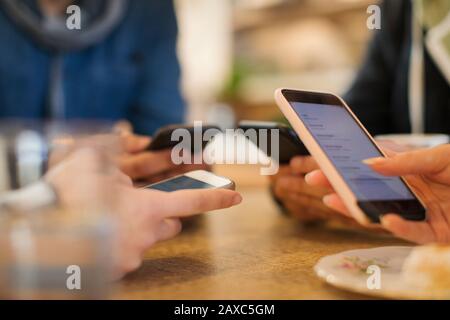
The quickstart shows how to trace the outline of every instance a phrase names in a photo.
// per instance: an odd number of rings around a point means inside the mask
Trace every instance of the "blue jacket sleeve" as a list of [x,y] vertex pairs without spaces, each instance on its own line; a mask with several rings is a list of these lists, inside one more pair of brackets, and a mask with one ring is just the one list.
[[[136,133],[151,135],[160,127],[165,125],[185,122],[185,107],[180,88],[180,68],[177,56],[177,41],[178,29],[173,0],[155,0],[149,1],[145,0],[143,6],[150,5],[152,14],[145,19],[142,39],[144,48],[141,75],[139,80],[137,96],[128,118],[133,125]],[[149,8],[141,8],[141,10],[149,10]]]

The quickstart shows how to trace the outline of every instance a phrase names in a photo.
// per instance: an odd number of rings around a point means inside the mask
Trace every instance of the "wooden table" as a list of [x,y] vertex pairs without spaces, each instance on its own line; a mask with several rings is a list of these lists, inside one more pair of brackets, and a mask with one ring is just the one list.
[[182,234],[175,239],[155,246],[148,253],[142,267],[136,272],[126,277],[122,282],[117,298],[130,299],[328,299],[367,298],[362,296],[335,289],[321,282],[314,274],[313,267],[321,257],[351,249],[393,245],[404,245],[405,243],[385,235],[379,235],[341,228],[319,227],[303,227],[294,220],[282,214],[272,200],[265,186],[255,184],[253,178],[240,189],[244,197],[244,202],[238,207],[206,215],[188,222]]

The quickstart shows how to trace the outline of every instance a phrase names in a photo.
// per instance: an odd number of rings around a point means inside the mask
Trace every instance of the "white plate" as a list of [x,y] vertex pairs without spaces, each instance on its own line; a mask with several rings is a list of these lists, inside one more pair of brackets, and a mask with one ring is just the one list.
[[[450,291],[432,291],[417,287],[412,286],[404,282],[401,272],[404,260],[410,253],[413,247],[379,247],[381,248],[354,250],[348,251],[337,254],[328,256],[321,258],[314,268],[317,275],[324,281],[333,286],[343,289],[363,294],[380,297],[388,298],[411,299],[450,299]],[[372,265],[379,267],[380,275],[380,289],[369,289],[367,282],[372,275],[367,273],[367,268]]]

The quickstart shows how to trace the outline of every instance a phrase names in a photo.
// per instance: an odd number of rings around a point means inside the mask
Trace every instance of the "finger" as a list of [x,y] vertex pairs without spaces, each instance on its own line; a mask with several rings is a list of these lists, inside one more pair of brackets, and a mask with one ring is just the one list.
[[109,174],[113,179],[116,183],[127,186],[132,186],[133,184],[133,183],[130,177],[126,175],[120,170],[118,168],[114,168]]
[[122,146],[125,152],[130,153],[135,153],[144,151],[150,144],[151,142],[151,138],[146,136],[142,136],[133,134],[126,134],[121,136],[122,142]]
[[122,171],[129,175],[133,179],[141,178],[163,173],[177,166],[171,161],[171,155],[170,151],[161,151],[159,152],[146,152],[134,155],[130,155],[121,160],[121,167]]
[[132,125],[129,121],[123,120],[121,121],[119,121],[114,125],[113,132],[115,132],[121,135],[133,134],[133,129]]
[[384,148],[382,149],[384,153],[386,156],[386,157],[390,158],[395,156],[395,155],[399,153],[396,151],[391,150],[393,149]]
[[173,219],[164,219],[160,224],[156,234],[156,240],[159,241],[165,241],[173,238],[181,232],[182,228],[182,224],[180,220],[175,218],[171,218]]
[[421,244],[426,244],[434,241],[434,237],[433,232],[428,223],[424,222],[416,222],[404,220],[403,218],[396,214],[388,214],[381,218],[381,223],[384,228],[389,231],[394,235],[405,240]]
[[276,187],[276,193],[279,194],[286,193],[284,194],[298,193],[315,197],[321,198],[329,191],[320,187],[308,185],[305,180],[302,176],[295,176],[291,175],[289,176],[285,176],[278,179]]
[[[347,208],[345,204],[340,197],[336,194],[331,194],[323,197],[323,203],[328,207],[334,211],[340,214],[343,220],[342,221],[354,227],[361,227],[361,224],[358,222]],[[363,225],[364,229],[368,229],[372,231],[381,232],[386,232],[382,228],[376,225]]]
[[305,176],[305,181],[308,185],[326,188],[332,190],[333,188],[328,179],[325,175],[321,170],[314,170]]
[[430,175],[434,174],[438,174],[448,168],[450,160],[450,146],[447,145],[431,149],[426,149],[396,154],[396,155],[390,158],[378,158],[366,159],[364,162],[376,171],[385,175],[394,176],[398,176],[412,174],[426,174]]
[[351,213],[348,210],[341,198],[336,194],[329,194],[331,195],[326,195],[323,199],[323,203],[328,207],[348,217],[352,217]]
[[276,198],[281,200],[285,198],[286,198],[287,194],[288,196],[289,190],[285,189],[281,183],[280,185],[280,180],[281,182],[284,177],[281,177],[281,178],[276,179],[271,187],[272,191]]
[[278,171],[275,175],[272,175],[268,176],[271,183],[276,183],[276,182],[280,177],[292,174],[290,166],[286,165],[283,165],[282,167],[281,165]]
[[310,156],[297,156],[299,157],[294,157],[290,162],[290,166],[293,174],[305,174],[310,172],[319,168],[315,160]]
[[[291,194],[296,193],[305,194],[306,192],[305,188],[302,189],[299,183],[301,184],[304,179],[301,177],[289,175],[290,176],[284,176],[277,179],[273,189],[275,196],[280,199],[284,199],[286,198]],[[308,188],[312,188],[310,187],[308,186]]]
[[448,212],[444,203],[437,201],[431,201],[427,203],[427,221],[434,235],[434,242],[443,243],[450,243],[450,221],[447,217]]
[[302,222],[307,222],[327,221],[329,220],[336,221],[346,224],[344,225],[355,227],[360,225],[351,217],[349,217],[329,208],[330,207],[325,206],[321,199],[300,195],[293,194],[286,199],[283,203],[288,210],[292,214]]
[[209,190],[185,190],[167,193],[162,193],[161,197],[160,208],[159,208],[162,215],[167,218],[180,217],[186,217],[205,212],[232,207],[242,202],[242,197],[238,192],[222,189],[211,189]]

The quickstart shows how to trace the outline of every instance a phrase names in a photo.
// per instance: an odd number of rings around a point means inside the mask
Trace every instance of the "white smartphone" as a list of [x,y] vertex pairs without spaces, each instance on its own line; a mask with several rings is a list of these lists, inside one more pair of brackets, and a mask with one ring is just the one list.
[[201,170],[192,171],[185,174],[181,175],[153,184],[144,187],[144,188],[168,192],[190,189],[226,189],[235,190],[235,183],[231,180],[227,178],[219,176],[207,171]]
[[289,89],[277,89],[275,96],[276,100],[281,110],[301,139],[349,210],[356,220],[363,224],[379,223],[382,215],[389,213],[396,213],[408,220],[419,221],[426,220],[426,211],[422,203],[403,179],[398,177],[385,177],[375,172],[361,161],[369,158],[385,156],[374,140],[343,100],[338,96],[328,93],[302,91]]

